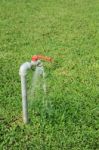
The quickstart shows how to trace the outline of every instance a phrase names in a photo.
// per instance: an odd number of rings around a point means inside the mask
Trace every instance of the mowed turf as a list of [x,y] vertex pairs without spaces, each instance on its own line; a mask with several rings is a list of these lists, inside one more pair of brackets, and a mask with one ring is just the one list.
[[[99,0],[24,0],[0,0],[0,150],[4,149],[5,150],[98,150],[98,139],[99,131],[98,133],[99,124],[98,120],[99,86]],[[44,63],[46,73],[47,93],[45,96],[40,90],[31,98],[32,108],[30,104],[29,111],[30,122],[28,125],[24,125],[22,119],[21,89],[19,73],[19,68],[21,64],[27,61],[31,61],[31,57],[36,54],[41,54],[49,56],[53,58],[53,63],[45,62]],[[31,78],[32,70],[27,76],[28,90],[31,84]],[[45,105],[47,100],[47,106]]]

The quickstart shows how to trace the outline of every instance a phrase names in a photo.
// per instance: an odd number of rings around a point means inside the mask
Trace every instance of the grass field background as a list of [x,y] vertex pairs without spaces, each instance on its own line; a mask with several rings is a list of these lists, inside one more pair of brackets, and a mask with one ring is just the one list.
[[[0,149],[9,150],[48,150],[98,150],[98,130],[99,126],[98,121],[99,79],[99,0],[27,0],[0,0],[0,131]],[[47,76],[46,75],[47,87],[47,95],[43,95],[43,93],[38,93],[36,97],[32,100],[33,104],[29,112],[30,120],[31,118],[30,124],[24,125],[22,121],[21,91],[20,86],[19,67],[23,62],[30,61],[33,54],[41,54],[51,56],[54,60],[52,63],[44,62],[45,69]],[[48,108],[44,107],[43,101],[48,100]],[[30,75],[27,76],[28,88],[30,85]]]

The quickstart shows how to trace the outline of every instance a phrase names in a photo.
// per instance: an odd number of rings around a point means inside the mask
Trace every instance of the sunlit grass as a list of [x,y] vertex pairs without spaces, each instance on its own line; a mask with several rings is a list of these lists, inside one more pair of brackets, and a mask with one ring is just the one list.
[[[49,150],[64,150],[62,149],[71,150],[94,150],[98,149],[98,110],[99,88],[99,31],[98,27],[99,5],[98,0],[67,0],[47,0],[49,1],[41,0],[25,0],[19,1],[14,0],[6,1],[1,0],[0,5],[0,72],[0,125],[1,131],[0,140],[1,142],[0,149],[14,149]],[[35,96],[32,100],[31,107],[29,104],[29,114],[30,122],[28,125],[24,125],[22,119],[21,93],[19,71],[19,66],[24,62],[31,61],[31,57],[36,54],[41,54],[49,56],[53,58],[53,63],[44,62],[45,71],[46,73],[47,92],[46,96],[42,91],[36,92]],[[31,77],[32,71],[27,75],[28,88],[28,92],[31,85]]]

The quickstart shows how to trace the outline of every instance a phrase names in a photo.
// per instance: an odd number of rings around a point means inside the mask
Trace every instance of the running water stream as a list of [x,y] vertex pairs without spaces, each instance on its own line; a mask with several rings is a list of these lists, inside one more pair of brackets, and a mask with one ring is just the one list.
[[40,66],[36,67],[36,68],[35,72],[33,72],[31,84],[30,88],[28,92],[28,97],[30,110],[32,108],[33,104],[37,97],[37,99],[41,98],[39,97],[41,93],[43,95],[43,99],[42,99],[41,103],[43,103],[43,105],[47,106],[47,100],[44,99],[46,98],[44,98],[46,94],[46,87],[45,78],[45,74],[43,66],[38,67]]
[[33,72],[31,84],[30,88],[28,92],[28,100],[29,108],[29,112],[31,116],[31,117],[35,115],[34,114],[42,116],[40,118],[40,125],[43,126],[43,123],[47,121],[43,121],[46,120],[46,116],[47,118],[51,118],[50,117],[52,113],[52,106],[50,101],[48,101],[48,96],[46,86],[46,79],[44,70],[43,66],[41,67],[38,66],[38,68],[37,66],[35,72]]

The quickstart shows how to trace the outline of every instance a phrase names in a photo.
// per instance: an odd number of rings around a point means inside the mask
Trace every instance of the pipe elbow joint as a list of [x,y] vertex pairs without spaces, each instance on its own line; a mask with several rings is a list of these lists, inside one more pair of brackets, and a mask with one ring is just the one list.
[[31,69],[32,64],[30,63],[32,62],[27,62],[25,63],[20,66],[19,73],[20,76],[26,76],[28,70]]
[[40,60],[35,61],[27,62],[26,62],[20,66],[19,73],[20,76],[26,76],[28,70],[31,69],[32,66],[40,66],[38,67],[42,66],[42,64]]

